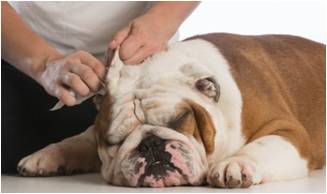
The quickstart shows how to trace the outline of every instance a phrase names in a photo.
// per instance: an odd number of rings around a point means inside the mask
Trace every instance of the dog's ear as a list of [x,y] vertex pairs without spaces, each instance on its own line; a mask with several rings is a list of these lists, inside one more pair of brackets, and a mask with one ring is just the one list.
[[194,136],[197,140],[202,142],[205,148],[207,154],[213,153],[215,146],[215,140],[216,130],[210,117],[209,113],[200,105],[190,100],[186,100],[182,105],[180,109],[180,115],[175,119],[169,123],[168,127],[176,130],[177,131],[186,135],[190,135]]
[[214,103],[219,101],[220,93],[220,86],[217,80],[208,69],[204,66],[203,66],[190,63],[183,65],[180,69],[180,71],[185,75],[189,77],[192,81],[189,82],[192,86],[193,87],[200,92],[205,95],[209,98],[213,99]]
[[114,52],[111,50],[107,51],[106,61],[108,64],[107,68],[107,72],[105,80],[106,83],[109,91],[114,91],[117,84],[120,78],[120,72],[124,65],[124,64],[120,58],[119,55],[119,46]]
[[217,102],[219,101],[220,93],[220,86],[216,80],[213,76],[206,76],[204,77],[198,78],[195,83],[195,88],[202,93],[208,97],[213,99],[216,103]]
[[105,95],[101,97],[101,103],[99,104],[98,111],[99,111],[95,119],[94,125],[95,129],[95,132],[98,136],[98,141],[100,141],[104,143],[106,142],[106,139],[105,139],[107,132],[109,126],[110,126],[112,106],[112,98],[110,94],[111,93],[106,93]]

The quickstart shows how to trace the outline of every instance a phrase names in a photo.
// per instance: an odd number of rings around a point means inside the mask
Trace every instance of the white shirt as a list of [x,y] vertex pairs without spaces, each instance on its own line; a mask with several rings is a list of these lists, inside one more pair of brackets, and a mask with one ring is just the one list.
[[[50,44],[64,54],[68,54],[78,50],[84,50],[93,54],[97,57],[102,57],[107,48],[108,44],[115,33],[135,18],[143,14],[151,6],[151,2],[133,1],[99,2],[93,2],[89,1],[81,2],[64,2],[9,2],[10,4],[28,25],[38,34],[42,37]],[[177,33],[173,39],[177,41]]]

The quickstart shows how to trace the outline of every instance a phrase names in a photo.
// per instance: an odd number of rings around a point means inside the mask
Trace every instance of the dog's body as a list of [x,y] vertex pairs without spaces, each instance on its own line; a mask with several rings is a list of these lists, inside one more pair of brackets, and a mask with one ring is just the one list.
[[82,134],[49,146],[23,159],[17,167],[22,175],[54,175],[60,173],[68,174],[76,170],[87,172],[99,170],[102,161],[101,171],[103,176],[110,184],[134,186],[151,186],[156,187],[187,184],[200,185],[207,181],[211,186],[226,187],[244,187],[269,181],[290,179],[306,176],[310,170],[321,168],[325,165],[325,46],[299,37],[277,35],[255,36],[243,36],[227,34],[211,34],[194,37],[189,40],[175,44],[169,47],[168,51],[157,54],[139,66],[123,66],[116,56],[107,77],[109,93],[103,98],[95,124]]

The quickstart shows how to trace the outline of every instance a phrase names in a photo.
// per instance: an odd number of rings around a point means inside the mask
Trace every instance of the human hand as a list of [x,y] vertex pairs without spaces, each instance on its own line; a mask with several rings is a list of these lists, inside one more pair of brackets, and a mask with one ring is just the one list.
[[77,52],[53,61],[47,63],[44,70],[39,73],[37,77],[37,80],[44,88],[49,94],[56,97],[62,101],[65,105],[70,106],[75,105],[76,101],[76,94],[83,96],[87,96],[91,91],[95,92],[100,88],[101,81],[104,76],[105,72],[105,67],[99,60],[94,57],[89,53],[84,51],[77,51]]
[[167,46],[169,40],[177,30],[177,27],[170,22],[163,16],[159,14],[147,13],[137,18],[131,22],[125,27],[116,33],[113,38],[109,45],[109,49],[115,49],[120,45],[120,52],[119,54],[122,61],[126,64],[137,64],[142,62],[146,58],[157,52],[164,50]]

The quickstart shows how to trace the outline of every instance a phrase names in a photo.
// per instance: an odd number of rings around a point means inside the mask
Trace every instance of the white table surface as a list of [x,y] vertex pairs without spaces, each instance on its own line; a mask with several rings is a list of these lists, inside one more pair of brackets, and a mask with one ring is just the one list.
[[100,176],[100,174],[88,174],[71,176],[51,177],[36,177],[30,178],[15,176],[1,175],[1,188],[2,192],[141,192],[139,193],[148,192],[184,192],[190,193],[197,192],[201,193],[206,192],[215,192],[219,193],[224,192],[302,192],[326,192],[326,176],[325,169],[322,170],[314,171],[309,177],[290,181],[276,182],[253,186],[247,189],[234,189],[230,190],[226,189],[221,189],[206,187],[182,187],[160,188],[140,188],[118,187],[106,184]]

